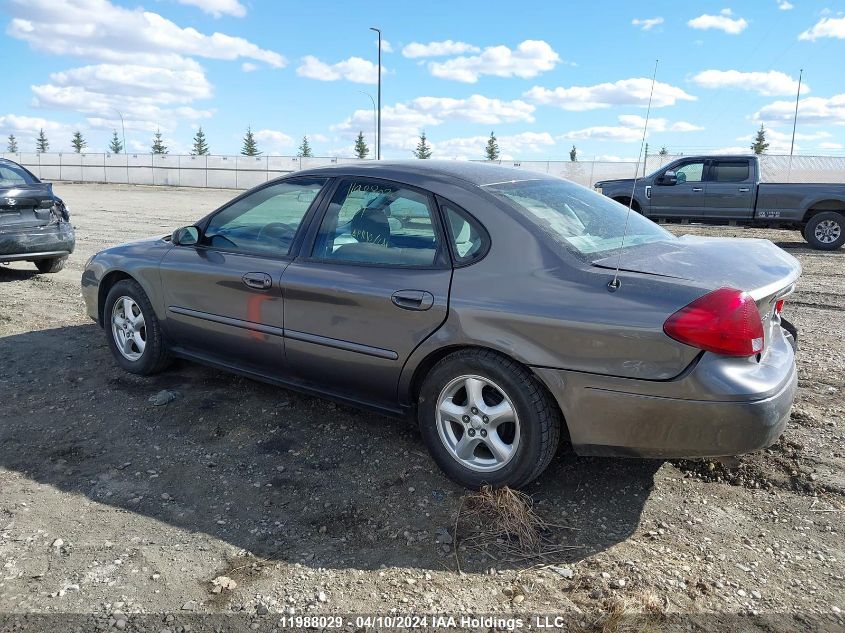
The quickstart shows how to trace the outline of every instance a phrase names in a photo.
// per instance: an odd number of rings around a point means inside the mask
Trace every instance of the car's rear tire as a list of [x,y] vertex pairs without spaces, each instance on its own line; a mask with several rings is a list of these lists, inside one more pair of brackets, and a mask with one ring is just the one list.
[[44,274],[53,273],[57,273],[63,269],[68,258],[67,256],[63,256],[52,258],[35,260],[34,262],[39,272]]
[[141,375],[148,375],[156,373],[163,369],[170,360],[163,337],[160,324],[147,295],[136,281],[128,278],[115,283],[108,293],[104,306],[103,317],[103,325],[107,335],[109,346],[118,364],[126,371]]
[[811,217],[804,228],[803,234],[805,239],[813,249],[822,250],[834,250],[840,248],[845,242],[845,215],[834,211],[820,212]]
[[422,384],[418,402],[418,418],[421,434],[435,461],[448,476],[465,487],[476,489],[483,485],[523,487],[540,475],[549,464],[558,447],[562,423],[559,409],[544,386],[523,366],[509,358],[489,350],[469,349],[450,354],[433,366]]

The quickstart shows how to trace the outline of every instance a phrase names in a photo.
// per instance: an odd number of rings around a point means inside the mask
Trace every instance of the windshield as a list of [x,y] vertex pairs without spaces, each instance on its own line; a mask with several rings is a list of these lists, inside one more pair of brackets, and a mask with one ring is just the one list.
[[32,176],[27,171],[16,165],[8,163],[0,163],[0,186],[13,186],[25,184],[33,184],[36,182]]
[[[544,179],[489,185],[484,188],[509,203],[539,227],[545,233],[583,259],[592,262],[607,256],[608,252],[622,247],[628,209],[622,205],[586,188],[564,180]],[[625,247],[654,242],[676,239],[673,235],[638,213],[632,211],[628,220],[628,226],[624,241]]]

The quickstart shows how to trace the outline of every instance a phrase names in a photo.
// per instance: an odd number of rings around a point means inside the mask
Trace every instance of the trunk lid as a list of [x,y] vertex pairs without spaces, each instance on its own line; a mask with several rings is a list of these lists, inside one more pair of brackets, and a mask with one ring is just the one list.
[[[767,343],[772,338],[774,328],[781,322],[775,312],[775,302],[791,293],[802,271],[800,263],[794,257],[765,239],[733,238],[715,238],[695,236],[684,236],[678,239],[642,245],[622,254],[620,270],[687,280],[702,287],[703,293],[725,287],[746,291],[755,300],[762,319]],[[616,269],[617,255],[595,261],[594,265],[602,268]]]
[[6,229],[14,229],[44,226],[59,221],[60,216],[53,211],[54,199],[51,185],[47,183],[39,183],[35,184],[17,184],[13,186],[0,186],[0,232]]

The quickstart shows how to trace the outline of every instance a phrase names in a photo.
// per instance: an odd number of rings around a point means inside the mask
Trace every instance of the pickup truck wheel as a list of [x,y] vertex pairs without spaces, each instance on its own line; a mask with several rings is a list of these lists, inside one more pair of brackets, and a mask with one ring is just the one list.
[[67,256],[53,258],[36,260],[35,264],[40,273],[57,273],[63,269],[67,260]]
[[818,250],[835,250],[842,246],[845,241],[845,216],[837,212],[823,212],[815,215],[807,222],[803,233],[806,240],[811,247]]

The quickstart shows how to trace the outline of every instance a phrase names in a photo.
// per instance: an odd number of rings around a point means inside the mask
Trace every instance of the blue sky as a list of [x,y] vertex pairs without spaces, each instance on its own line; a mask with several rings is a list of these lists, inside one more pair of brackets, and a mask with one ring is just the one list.
[[0,45],[5,87],[0,113],[0,136],[16,135],[21,151],[33,151],[37,129],[44,128],[53,149],[68,151],[73,130],[81,130],[91,152],[104,150],[123,113],[129,151],[148,152],[153,132],[159,127],[172,153],[187,152],[196,127],[203,126],[213,154],[238,154],[247,125],[256,132],[260,149],[269,154],[293,154],[306,133],[317,155],[349,155],[359,129],[372,145],[373,115],[369,94],[375,96],[375,25],[383,30],[383,156],[407,158],[424,129],[438,157],[481,158],[487,135],[495,129],[504,158],[566,159],[573,143],[582,158],[636,158],[654,61],[660,59],[648,138],[652,152],[665,145],[670,152],[745,151],[761,122],[767,126],[773,152],[788,152],[799,68],[805,72],[796,145],[799,153],[845,154],[845,9],[839,1],[770,0],[676,3],[455,0],[447,1],[145,0],[0,0],[4,30]]

